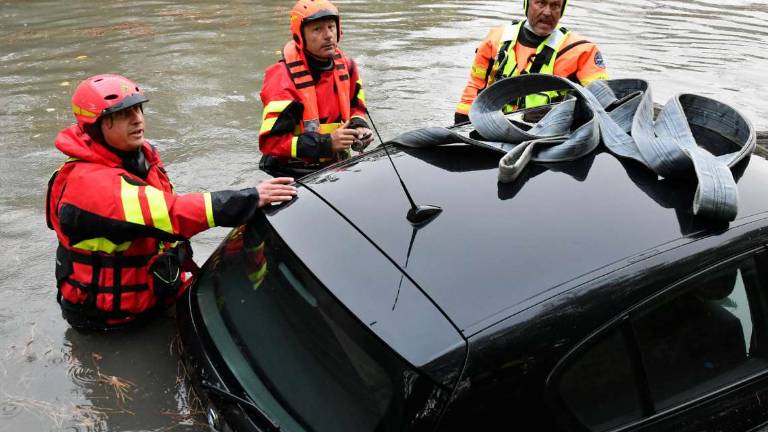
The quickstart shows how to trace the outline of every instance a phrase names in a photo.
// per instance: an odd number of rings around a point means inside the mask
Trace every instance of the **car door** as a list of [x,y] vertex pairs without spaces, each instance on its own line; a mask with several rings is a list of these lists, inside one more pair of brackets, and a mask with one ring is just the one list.
[[612,431],[746,431],[765,423],[768,418],[768,335],[766,323],[766,252],[761,248],[731,258],[702,272],[688,276],[622,315],[569,356],[555,374],[556,389],[573,430],[603,432]]

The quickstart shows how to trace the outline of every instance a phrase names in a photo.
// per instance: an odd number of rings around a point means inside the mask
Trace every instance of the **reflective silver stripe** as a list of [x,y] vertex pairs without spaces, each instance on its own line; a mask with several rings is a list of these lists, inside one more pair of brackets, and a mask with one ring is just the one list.
[[[559,25],[549,36],[544,42],[544,46],[548,46],[551,48],[556,52],[557,52],[561,44],[564,40],[567,34],[562,31]],[[539,52],[542,50],[538,50]]]
[[316,120],[310,120],[304,121],[304,132],[318,132],[320,128],[320,123],[318,119],[314,119]]
[[504,42],[511,41],[513,46],[516,40],[522,22],[514,26],[508,23],[503,25],[504,27],[499,46],[503,45]]

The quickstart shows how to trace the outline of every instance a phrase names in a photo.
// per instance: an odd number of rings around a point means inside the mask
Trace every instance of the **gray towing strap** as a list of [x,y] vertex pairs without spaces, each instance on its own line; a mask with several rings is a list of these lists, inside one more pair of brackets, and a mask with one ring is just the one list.
[[[730,106],[705,97],[689,94],[680,94],[672,98],[661,110],[655,120],[652,96],[648,83],[638,79],[595,81],[585,88],[565,79],[548,75],[528,74],[498,81],[479,95],[471,107],[469,115],[471,125],[453,128],[430,127],[407,132],[394,139],[395,143],[410,147],[425,147],[462,142],[495,150],[504,153],[499,163],[499,182],[514,182],[530,161],[546,163],[569,161],[588,155],[602,142],[609,151],[619,157],[633,159],[665,178],[697,178],[698,184],[692,207],[693,214],[730,222],[736,218],[738,206],[738,192],[731,168],[750,154],[756,145],[756,134],[751,122]],[[528,129],[507,118],[501,109],[509,102],[532,93],[567,89],[572,96],[557,104],[540,120]],[[698,141],[706,142],[705,148]]]

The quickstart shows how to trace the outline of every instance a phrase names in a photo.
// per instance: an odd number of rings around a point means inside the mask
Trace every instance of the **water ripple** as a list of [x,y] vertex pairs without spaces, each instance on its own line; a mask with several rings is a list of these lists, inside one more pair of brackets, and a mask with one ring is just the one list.
[[4,401],[0,401],[0,419],[5,419],[12,418],[16,416],[23,411],[23,407],[16,401],[12,400],[8,400]]
[[96,382],[97,374],[92,368],[84,366],[78,362],[74,361],[67,369],[67,376],[70,377],[73,383],[81,387],[86,387]]

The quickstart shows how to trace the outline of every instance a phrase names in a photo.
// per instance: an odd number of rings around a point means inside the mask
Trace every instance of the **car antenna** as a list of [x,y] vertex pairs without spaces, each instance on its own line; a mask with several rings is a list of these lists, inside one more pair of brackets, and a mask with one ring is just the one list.
[[399,173],[393,160],[377,129],[370,113],[366,106],[365,110],[376,134],[398,178],[408,200],[409,200],[411,207],[406,216],[407,220],[416,227],[420,227],[428,223],[442,212],[442,208],[431,205],[416,205]]

